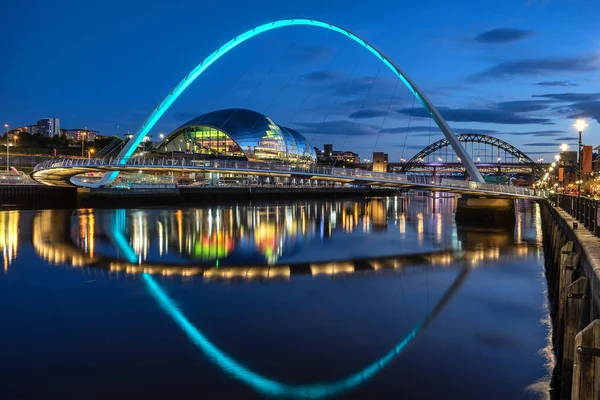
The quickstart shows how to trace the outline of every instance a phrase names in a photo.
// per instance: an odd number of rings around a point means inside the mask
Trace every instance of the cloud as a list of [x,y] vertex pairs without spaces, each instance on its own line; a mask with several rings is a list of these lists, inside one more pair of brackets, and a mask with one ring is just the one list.
[[541,147],[555,147],[557,146],[556,142],[540,142],[536,143],[527,143],[522,146]]
[[[448,121],[459,122],[473,122],[503,124],[553,124],[552,120],[545,118],[539,118],[520,115],[518,113],[510,112],[499,109],[484,109],[462,108],[450,109],[452,108],[438,108],[443,117]],[[402,114],[408,115],[412,114],[413,117],[428,118],[429,116],[428,112],[423,108],[413,109],[405,108],[396,111]]]
[[308,73],[304,75],[304,79],[314,82],[320,83],[327,82],[335,81],[341,78],[343,75],[342,73],[335,71],[322,70],[324,71],[315,71]]
[[310,134],[323,135],[348,135],[357,136],[378,134],[379,130],[377,126],[344,120],[336,120],[338,121],[314,122],[303,122],[295,123],[294,129],[296,129],[304,135]]
[[197,112],[177,112],[173,114],[172,119],[176,121],[188,121],[201,115],[203,113]]
[[431,130],[432,134],[439,134],[440,132],[437,126],[435,125],[430,127],[428,126],[416,126],[410,127],[406,126],[389,128],[382,129],[380,133],[395,133],[418,132],[428,132]]
[[308,62],[312,62],[324,60],[331,56],[334,51],[334,48],[330,46],[316,45],[308,45],[294,44],[290,49],[286,57],[288,60]]
[[382,110],[361,110],[351,113],[348,117],[351,119],[365,119],[378,117],[382,117],[386,116],[389,112]]
[[536,83],[535,85],[539,86],[556,87],[576,87],[580,85],[564,80],[562,81],[544,81]]
[[543,110],[551,107],[554,102],[551,100],[518,100],[516,101],[510,101],[500,102],[496,104],[497,108],[509,112],[521,113],[522,112],[530,112]]
[[460,134],[478,134],[491,135],[501,133],[496,130],[482,129],[462,128],[457,128],[453,129],[454,132]]
[[494,66],[471,76],[467,79],[472,82],[480,82],[485,80],[518,76],[537,76],[549,73],[566,72],[589,72],[599,70],[599,58],[597,54],[587,55],[567,57],[547,58],[535,58],[521,59],[499,63]]
[[550,93],[552,94],[533,95],[532,97],[536,98],[540,98],[551,99],[556,101],[567,102],[581,102],[593,100],[600,100],[600,93]]
[[503,135],[523,136],[546,137],[552,137],[564,134],[567,132],[560,130],[543,130],[541,131],[518,132],[499,132],[496,134]]
[[511,43],[523,40],[532,37],[534,34],[534,32],[530,30],[517,29],[513,28],[497,28],[479,34],[475,37],[475,41],[482,43],[493,44],[502,44]]
[[568,116],[567,118],[573,119],[578,118],[592,118],[599,122],[600,122],[600,101],[597,100],[593,101],[584,101],[571,104],[570,107],[575,110],[574,114]]

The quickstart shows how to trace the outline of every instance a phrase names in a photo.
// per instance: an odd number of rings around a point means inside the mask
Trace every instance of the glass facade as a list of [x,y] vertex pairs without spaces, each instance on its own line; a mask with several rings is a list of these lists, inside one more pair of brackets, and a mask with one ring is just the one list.
[[316,162],[316,153],[305,138],[298,132],[288,128],[280,126],[268,117],[254,111],[243,109],[229,109],[216,111],[202,115],[187,122],[169,134],[159,146],[160,150],[230,157],[242,157],[252,161],[300,163],[307,164]]

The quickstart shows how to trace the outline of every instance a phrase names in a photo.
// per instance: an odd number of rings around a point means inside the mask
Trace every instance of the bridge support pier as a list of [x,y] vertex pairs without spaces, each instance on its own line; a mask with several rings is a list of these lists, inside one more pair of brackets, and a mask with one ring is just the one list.
[[457,225],[462,226],[509,228],[514,227],[515,221],[515,209],[514,200],[509,198],[483,198],[464,196],[458,199],[456,213],[455,217]]

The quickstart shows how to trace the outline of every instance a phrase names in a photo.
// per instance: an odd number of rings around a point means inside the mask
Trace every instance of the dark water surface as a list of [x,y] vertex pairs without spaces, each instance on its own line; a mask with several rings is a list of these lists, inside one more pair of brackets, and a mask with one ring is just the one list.
[[518,203],[515,231],[471,230],[454,225],[454,199],[392,198],[353,201],[319,201],[171,209],[0,211],[0,243],[3,254],[3,271],[0,275],[0,399],[121,399],[144,398],[186,399],[331,398],[366,399],[521,399],[544,398],[536,389],[544,386],[548,370],[544,353],[547,337],[540,212],[536,203]]

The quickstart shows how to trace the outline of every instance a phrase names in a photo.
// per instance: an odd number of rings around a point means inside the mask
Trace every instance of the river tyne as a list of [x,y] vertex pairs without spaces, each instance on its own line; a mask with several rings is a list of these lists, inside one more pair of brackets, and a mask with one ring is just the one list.
[[454,218],[455,198],[390,197],[354,200],[275,202],[183,208],[89,209],[0,212],[0,244],[3,256],[3,270],[0,274],[0,399],[60,398],[65,399],[197,398],[212,399],[310,398],[315,399],[542,399],[549,372],[548,330],[540,211],[536,202],[517,202],[515,230],[486,230],[457,227]]

